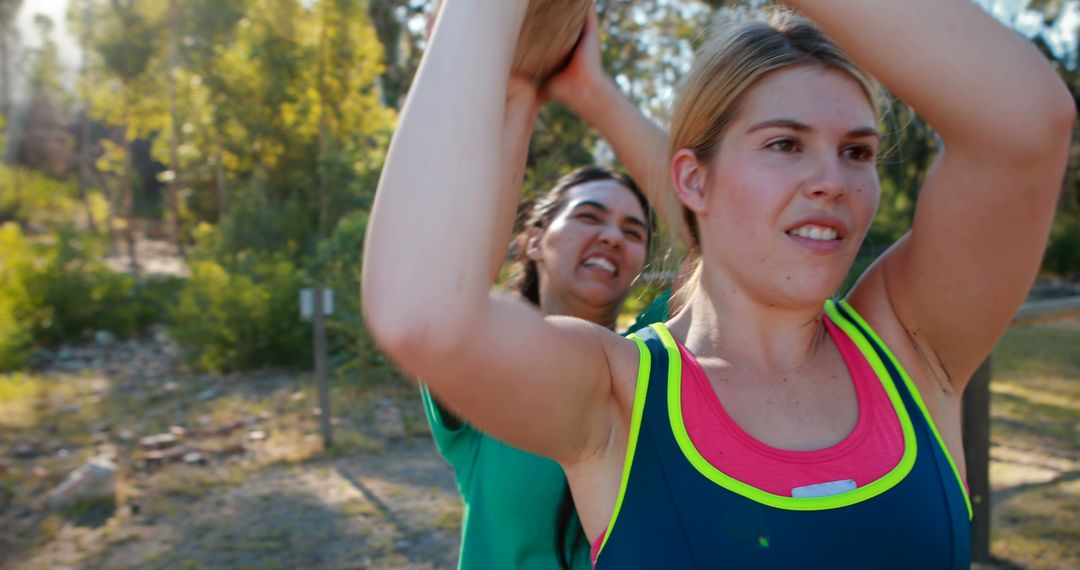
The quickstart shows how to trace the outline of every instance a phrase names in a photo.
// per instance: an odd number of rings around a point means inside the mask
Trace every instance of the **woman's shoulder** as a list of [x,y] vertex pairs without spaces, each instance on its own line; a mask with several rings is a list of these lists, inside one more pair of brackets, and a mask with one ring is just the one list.
[[935,349],[924,339],[920,339],[918,331],[901,319],[892,304],[881,263],[869,270],[847,296],[845,300],[867,324],[898,361],[923,394],[940,394],[947,399],[959,398],[960,394],[952,394],[954,385],[949,379]]

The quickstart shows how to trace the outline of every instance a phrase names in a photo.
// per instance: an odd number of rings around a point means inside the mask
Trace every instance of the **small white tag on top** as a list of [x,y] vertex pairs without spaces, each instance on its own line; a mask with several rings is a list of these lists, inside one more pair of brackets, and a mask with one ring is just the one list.
[[848,479],[798,487],[792,489],[792,497],[797,498],[817,498],[837,495],[854,490],[857,486],[854,480]]

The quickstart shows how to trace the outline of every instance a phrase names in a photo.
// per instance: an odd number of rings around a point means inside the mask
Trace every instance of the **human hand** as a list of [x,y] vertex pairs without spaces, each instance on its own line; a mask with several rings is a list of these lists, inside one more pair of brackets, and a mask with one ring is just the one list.
[[604,69],[600,49],[598,18],[595,5],[589,11],[579,42],[566,67],[547,81],[541,88],[544,97],[564,104],[583,117],[587,114],[592,96],[605,82],[611,82]]
[[538,88],[529,77],[517,74],[511,74],[507,84],[506,108],[507,118],[520,114],[535,114],[543,104],[544,100]]

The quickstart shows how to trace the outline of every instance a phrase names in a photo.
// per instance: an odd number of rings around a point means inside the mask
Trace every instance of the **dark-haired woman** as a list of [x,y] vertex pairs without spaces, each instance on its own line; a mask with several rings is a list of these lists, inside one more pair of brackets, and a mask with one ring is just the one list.
[[[650,209],[642,192],[628,176],[599,167],[583,167],[565,176],[531,208],[516,246],[521,273],[513,287],[515,293],[545,314],[580,318],[613,330],[620,308],[645,261],[652,230]],[[468,569],[493,569],[506,568],[548,570],[564,565],[574,568],[589,568],[588,544],[565,497],[566,478],[556,462],[521,450],[482,433],[461,419],[422,389],[426,413],[439,452],[451,465],[465,505],[459,568]]]

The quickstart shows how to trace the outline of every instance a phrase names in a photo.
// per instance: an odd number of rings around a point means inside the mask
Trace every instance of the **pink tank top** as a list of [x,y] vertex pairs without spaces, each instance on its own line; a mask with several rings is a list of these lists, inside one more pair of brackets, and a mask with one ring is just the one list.
[[904,444],[901,425],[886,391],[873,369],[850,339],[826,317],[825,325],[848,367],[858,401],[858,420],[852,432],[840,442],[828,448],[810,451],[781,450],[762,443],[738,426],[718,400],[704,372],[693,356],[680,344],[684,381],[681,402],[687,432],[694,445],[706,460],[728,476],[771,494],[786,496],[826,496],[861,487],[882,477],[895,467],[902,457]]
[[[828,448],[810,451],[781,450],[762,443],[746,432],[730,417],[717,398],[703,370],[692,354],[680,344],[683,376],[681,406],[686,430],[694,446],[710,464],[730,477],[768,493],[784,496],[815,497],[841,493],[863,486],[884,476],[900,462],[904,449],[903,433],[897,414],[881,381],[853,341],[826,317],[824,322],[849,371],[858,401],[858,420],[852,432],[840,442]],[[594,563],[607,529],[593,543],[592,558]]]

